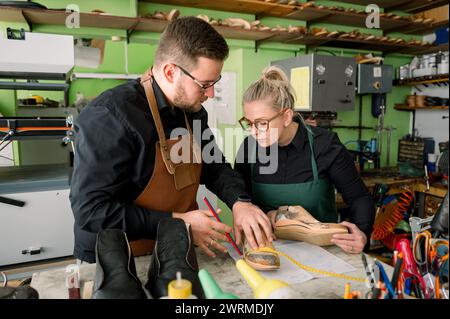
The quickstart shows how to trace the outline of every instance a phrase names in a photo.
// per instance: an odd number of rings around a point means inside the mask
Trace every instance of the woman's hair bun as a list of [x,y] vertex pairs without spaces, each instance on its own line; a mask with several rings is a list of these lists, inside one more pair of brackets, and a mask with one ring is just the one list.
[[273,81],[283,81],[287,82],[289,81],[286,75],[283,71],[283,70],[278,67],[274,66],[270,66],[265,68],[262,73],[262,78],[265,79]]

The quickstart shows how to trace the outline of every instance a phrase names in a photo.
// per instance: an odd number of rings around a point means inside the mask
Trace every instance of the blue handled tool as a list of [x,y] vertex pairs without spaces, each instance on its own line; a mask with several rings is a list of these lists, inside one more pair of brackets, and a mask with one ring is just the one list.
[[375,264],[376,264],[380,271],[381,276],[384,283],[391,297],[391,298],[395,298],[396,296],[395,290],[394,290],[386,272],[385,272],[384,268],[381,263],[377,260],[375,260]]

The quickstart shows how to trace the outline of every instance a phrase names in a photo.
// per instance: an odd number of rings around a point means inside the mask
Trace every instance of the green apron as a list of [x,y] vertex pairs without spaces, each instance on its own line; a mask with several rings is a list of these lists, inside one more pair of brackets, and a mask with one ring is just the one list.
[[299,205],[303,207],[317,219],[322,222],[338,222],[338,216],[336,208],[334,187],[328,179],[319,179],[319,177],[313,149],[313,137],[310,128],[306,126],[309,143],[311,150],[311,163],[314,180],[310,182],[287,184],[271,184],[255,182],[253,177],[255,174],[254,169],[254,165],[256,157],[256,152],[251,152],[250,158],[252,177],[252,190],[254,203],[267,213],[270,210],[275,210],[280,206],[286,205],[291,206]]

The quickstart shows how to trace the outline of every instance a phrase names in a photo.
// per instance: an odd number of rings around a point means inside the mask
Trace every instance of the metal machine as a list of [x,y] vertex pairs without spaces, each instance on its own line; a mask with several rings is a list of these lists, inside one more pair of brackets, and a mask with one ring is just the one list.
[[356,79],[356,62],[354,58],[313,54],[309,54],[293,58],[275,61],[270,64],[279,67],[286,73],[296,93],[296,110],[301,111],[349,111],[354,110]]
[[[67,155],[67,161],[70,155],[60,144],[72,142],[71,120],[66,117],[57,117],[49,115],[60,108],[46,109],[36,109],[34,117],[26,117],[22,114],[28,109],[16,106],[19,117],[0,117],[0,155],[3,148],[13,141],[17,141],[21,166],[0,167],[0,214],[2,218],[0,236],[0,241],[7,244],[0,245],[0,266],[29,262],[72,255],[74,239],[73,230],[73,218],[69,198],[69,178],[72,169],[66,164],[26,165],[28,161],[37,162],[36,157],[26,146],[33,146],[37,142],[46,148],[38,149],[40,155],[47,150],[43,157],[46,161],[55,158],[58,154]],[[5,38],[0,32],[0,90],[17,90],[60,91],[64,92],[64,106],[68,107],[68,94],[70,75],[74,66],[74,45],[72,36],[44,34],[22,31],[17,35],[8,27]]]
[[358,81],[357,90],[358,94],[369,94],[386,93],[391,92],[392,88],[393,80],[393,65],[363,64],[358,64]]

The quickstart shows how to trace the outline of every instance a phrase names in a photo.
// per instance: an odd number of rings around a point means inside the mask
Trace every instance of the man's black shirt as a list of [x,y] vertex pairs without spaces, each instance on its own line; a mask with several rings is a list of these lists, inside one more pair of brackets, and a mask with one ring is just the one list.
[[[155,126],[143,88],[139,79],[130,81],[104,92],[90,103],[81,113],[74,124],[75,140],[75,149],[74,168],[71,184],[70,200],[75,219],[75,243],[74,254],[76,258],[89,262],[95,262],[95,250],[96,234],[103,229],[114,228],[124,230],[130,240],[144,238],[155,239],[159,219],[171,217],[173,212],[150,211],[132,203],[146,187],[152,175],[155,158],[155,147],[158,137]],[[221,163],[203,163],[202,169],[201,182],[221,199],[230,207],[235,203],[238,197],[247,194],[243,180],[231,167],[220,152]],[[153,87],[166,137],[176,128],[186,128],[184,114],[181,109],[171,107],[157,83],[153,80]],[[200,121],[202,132],[209,130],[207,123],[207,113],[203,107],[198,113],[187,113],[191,127],[194,120]],[[215,138],[211,135],[211,139],[201,142],[202,148]]]

